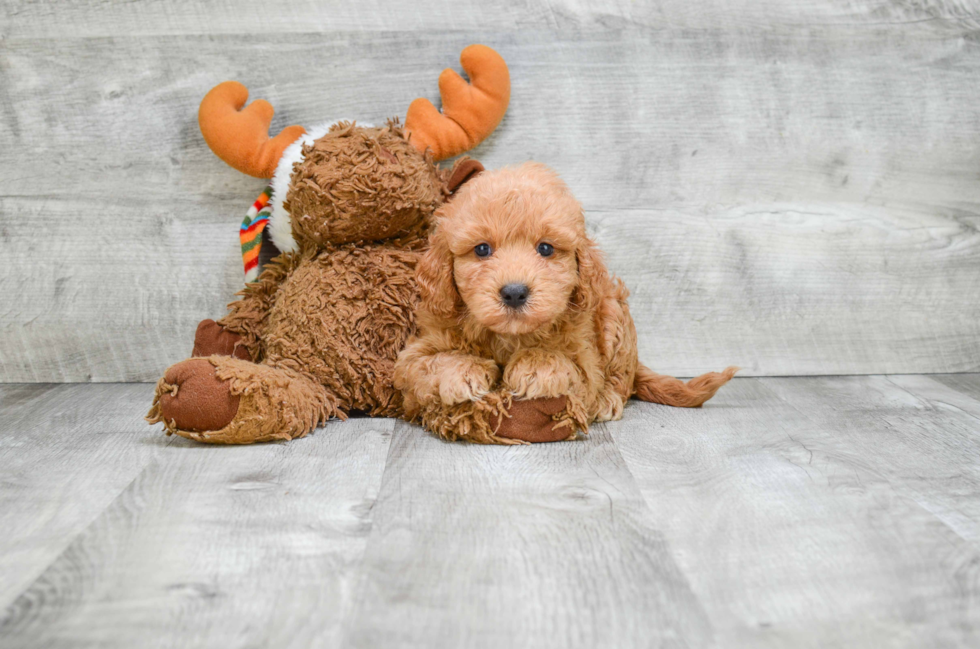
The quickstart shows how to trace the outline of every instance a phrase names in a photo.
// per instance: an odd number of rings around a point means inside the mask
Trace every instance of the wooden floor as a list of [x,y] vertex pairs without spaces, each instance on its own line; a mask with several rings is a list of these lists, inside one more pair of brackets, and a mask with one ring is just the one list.
[[330,424],[304,440],[250,447],[208,447],[162,434],[141,421],[153,386],[142,384],[0,386],[0,612],[1,647],[507,647],[980,647],[980,375],[737,379],[703,410],[682,410],[632,403],[623,421],[596,427],[585,441],[515,448],[444,443],[401,421],[364,419]]

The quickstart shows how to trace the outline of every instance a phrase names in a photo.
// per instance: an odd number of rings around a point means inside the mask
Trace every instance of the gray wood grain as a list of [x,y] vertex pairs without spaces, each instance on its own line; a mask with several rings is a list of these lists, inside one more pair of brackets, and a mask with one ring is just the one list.
[[[980,182],[980,105],[976,100],[980,56],[974,37],[977,8],[970,2],[829,3],[618,3],[605,8],[571,1],[476,9],[398,7],[381,13],[372,4],[260,6],[269,28],[255,29],[259,3],[230,12],[228,3],[98,3],[80,1],[67,4],[9,3],[0,50],[0,256],[7,260],[0,281],[0,381],[152,380],[189,350],[196,321],[221,314],[242,278],[235,229],[262,184],[225,167],[208,151],[197,131],[195,113],[200,97],[217,81],[236,77],[279,109],[273,126],[350,117],[374,121],[401,114],[416,95],[437,99],[436,76],[476,39],[496,47],[510,63],[514,88],[510,111],[496,134],[473,153],[490,167],[536,158],[558,169],[582,200],[611,265],[631,285],[644,358],[661,372],[689,375],[735,363],[758,375],[975,371],[980,368]],[[520,31],[500,28],[505,19],[519,21]]]
[[973,646],[979,641],[980,585],[977,578],[980,466],[977,462],[980,420],[915,395],[884,377],[738,380],[700,411],[628,406],[623,422],[608,427],[687,577],[727,647]]
[[25,590],[66,548],[145,468],[159,451],[160,444],[147,444],[147,427],[141,418],[143,406],[152,395],[152,386],[140,385],[74,386],[0,386],[0,530],[0,612]]
[[141,35],[216,33],[300,33],[334,31],[367,31],[480,30],[540,27],[563,29],[614,29],[632,26],[684,28],[798,28],[811,25],[900,26],[922,25],[934,29],[974,30],[980,26],[980,10],[971,0],[896,0],[886,3],[858,0],[842,3],[829,0],[800,0],[790,3],[773,0],[744,1],[706,0],[696,3],[678,1],[656,2],[651,0],[591,2],[560,0],[521,2],[501,0],[460,0],[451,4],[431,2],[420,4],[392,3],[378,0],[356,3],[333,0],[310,5],[283,0],[201,1],[110,3],[93,0],[74,0],[53,5],[42,0],[8,1],[10,8],[0,25],[9,36],[43,38],[52,36],[51,24],[73,36],[115,36],[121,33]]
[[[13,471],[13,483],[4,483],[2,522],[20,533],[2,538],[4,596],[17,585],[18,595],[0,616],[0,646],[9,647],[336,646],[341,622],[350,600],[351,581],[371,526],[371,509],[379,487],[393,421],[364,419],[322,428],[308,438],[284,445],[269,444],[251,447],[207,447],[181,439],[169,439],[140,421],[127,424],[124,432],[99,431],[112,417],[93,417],[95,426],[74,431],[69,420],[52,429],[50,439],[3,427],[0,472]],[[34,406],[62,408],[66,391],[88,395],[94,407],[100,395],[114,395],[128,412],[143,412],[148,386],[110,386],[62,388],[34,398]],[[84,451],[102,439],[128,449],[142,449],[145,461],[128,467]],[[8,582],[7,569],[26,571],[28,560],[35,573]],[[5,507],[19,495],[24,501],[18,508]],[[70,456],[76,464],[66,471],[61,464]]]
[[331,423],[304,440],[250,447],[209,447],[165,436],[140,420],[149,385],[0,386],[0,646],[5,647],[520,647],[975,647],[980,639],[980,461],[980,374],[956,376],[957,390],[926,376],[737,379],[701,410],[684,410],[631,402],[622,421],[598,426],[585,441],[519,448],[491,448],[442,442],[413,426],[386,419]]
[[239,201],[218,201],[208,206],[181,199],[163,201],[135,198],[95,200],[85,199],[33,201],[20,199],[2,200],[3,213],[22,217],[3,221],[8,244],[0,246],[23,262],[21,269],[8,269],[0,280],[12,297],[2,306],[4,339],[0,346],[0,377],[32,381],[56,378],[63,381],[148,381],[170,364],[189,356],[197,323],[209,315],[221,314],[244,284],[236,220],[242,213]]
[[712,644],[712,628],[685,581],[608,433],[599,431],[580,443],[511,448],[446,443],[404,423],[396,427],[350,620],[345,626],[345,647],[700,647]]
[[[931,380],[936,381],[970,398],[965,402],[958,400],[958,403],[967,403],[965,407],[970,408],[969,404],[975,402],[980,403],[980,382],[977,382],[971,374],[961,374],[959,375],[934,375],[929,377]],[[979,413],[971,409],[969,412],[980,415]],[[894,380],[899,377],[893,377]]]
[[702,373],[735,364],[747,375],[804,375],[926,371],[939,367],[957,371],[975,370],[980,362],[980,232],[970,216],[926,213],[915,209],[825,205],[768,209],[736,208],[700,217],[673,210],[591,211],[592,231],[607,253],[609,265],[631,287],[630,307],[638,326],[640,359],[653,368],[669,367],[683,375]]
[[[768,379],[762,380],[782,397],[790,401],[818,425],[834,432],[836,438],[846,438],[849,446],[862,455],[877,474],[897,484],[894,491],[912,500],[944,522],[948,527],[980,550],[980,404],[926,377],[876,377],[869,381],[845,378],[816,382],[804,389],[791,382],[774,383]],[[938,444],[929,430],[942,430],[942,442]]]

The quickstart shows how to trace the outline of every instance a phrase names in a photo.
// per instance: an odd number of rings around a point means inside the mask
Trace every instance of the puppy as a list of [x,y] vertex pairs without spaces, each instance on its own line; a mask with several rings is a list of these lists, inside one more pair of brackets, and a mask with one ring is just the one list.
[[[481,174],[466,185],[436,213],[436,227],[417,269],[422,304],[417,313],[418,333],[401,352],[395,366],[395,386],[403,391],[409,416],[445,438],[490,443],[539,441],[574,437],[577,430],[587,431],[590,422],[619,419],[630,396],[671,406],[698,407],[734,375],[737,368],[703,375],[687,382],[654,373],[638,362],[636,330],[627,305],[628,291],[620,280],[610,275],[597,248],[587,235],[582,207],[556,173],[541,164],[529,163]],[[527,416],[544,423],[544,434]]]

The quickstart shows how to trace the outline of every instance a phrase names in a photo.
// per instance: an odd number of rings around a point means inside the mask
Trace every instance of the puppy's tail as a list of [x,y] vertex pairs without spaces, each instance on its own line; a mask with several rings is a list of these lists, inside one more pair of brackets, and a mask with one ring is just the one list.
[[730,366],[722,372],[709,372],[685,382],[673,377],[657,374],[641,364],[638,368],[635,379],[634,386],[636,397],[644,401],[679,407],[700,407],[703,403],[712,398],[719,388],[729,381],[740,368]]

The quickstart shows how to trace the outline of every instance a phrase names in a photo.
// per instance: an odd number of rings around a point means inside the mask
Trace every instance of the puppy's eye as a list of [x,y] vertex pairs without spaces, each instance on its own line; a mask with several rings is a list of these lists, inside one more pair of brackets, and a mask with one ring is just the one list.
[[553,255],[554,251],[554,247],[548,243],[542,242],[537,245],[537,252],[543,257],[549,257]]
[[474,251],[477,257],[481,258],[485,258],[491,255],[492,249],[488,243],[482,243],[475,246]]

